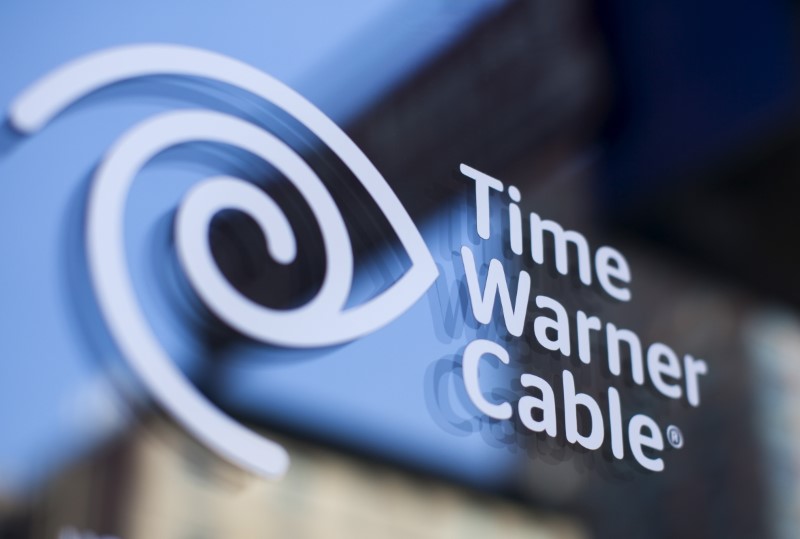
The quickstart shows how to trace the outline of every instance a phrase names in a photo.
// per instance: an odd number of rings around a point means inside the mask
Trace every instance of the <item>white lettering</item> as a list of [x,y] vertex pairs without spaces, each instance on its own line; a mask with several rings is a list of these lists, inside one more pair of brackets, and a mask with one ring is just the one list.
[[659,343],[654,343],[648,348],[647,357],[648,371],[653,384],[659,392],[668,397],[675,399],[682,397],[682,390],[679,385],[666,382],[663,377],[666,376],[676,379],[680,379],[682,375],[680,363],[678,358],[673,350],[665,344]]
[[601,323],[598,317],[592,316],[588,316],[583,312],[578,310],[577,317],[578,351],[580,360],[585,364],[589,364],[591,360],[591,349],[590,330],[600,331],[601,327]]
[[568,254],[567,243],[571,242],[576,246],[578,253],[578,264],[580,280],[586,285],[591,285],[592,280],[591,273],[591,262],[588,244],[583,235],[578,232],[570,230],[566,231],[555,221],[541,219],[536,213],[530,213],[530,220],[532,259],[538,264],[544,264],[544,231],[552,233],[554,241],[556,268],[563,275],[568,275]]
[[[522,386],[527,388],[534,387],[540,390],[542,394],[541,399],[530,395],[526,395],[520,398],[518,405],[518,409],[521,421],[525,427],[535,432],[546,432],[549,436],[553,437],[557,436],[556,408],[554,392],[549,384],[541,378],[530,374],[522,374],[521,379]],[[542,410],[542,420],[534,419],[533,414],[534,409]]]
[[[569,323],[567,313],[560,303],[552,299],[545,296],[537,296],[536,301],[536,307],[549,309],[555,313],[556,318],[554,319],[541,315],[534,320],[534,333],[538,342],[546,349],[555,351],[560,350],[561,354],[568,357],[570,353]],[[547,334],[548,330],[554,330],[556,338],[552,339]]]
[[491,321],[495,303],[495,296],[499,294],[504,321],[507,329],[510,334],[517,337],[522,334],[530,292],[530,275],[524,271],[520,271],[515,302],[512,306],[508,285],[502,265],[497,259],[492,259],[489,266],[483,295],[480,294],[480,288],[474,256],[468,247],[463,246],[461,251],[472,309],[476,320],[483,324],[487,324]]
[[509,355],[503,347],[491,341],[479,339],[470,343],[464,350],[462,365],[465,386],[468,396],[474,405],[483,413],[492,418],[500,420],[509,419],[512,415],[512,406],[507,402],[496,404],[490,402],[484,397],[480,388],[479,377],[479,367],[480,359],[485,355],[492,355],[505,364],[509,364]]
[[609,411],[609,422],[612,453],[616,459],[621,459],[624,457],[624,451],[622,421],[621,407],[619,394],[615,388],[609,387],[608,391]]
[[[645,468],[651,471],[660,472],[664,470],[664,463],[662,458],[651,458],[646,456],[641,447],[647,447],[659,451],[663,450],[664,444],[660,429],[653,419],[643,414],[637,414],[631,418],[628,427],[628,438],[632,453],[637,462]],[[649,430],[649,435],[644,434],[643,429]]]
[[[597,449],[602,445],[604,437],[604,430],[602,414],[599,406],[593,398],[583,393],[576,393],[573,376],[569,371],[563,370],[563,383],[565,426],[566,439],[571,443],[577,443],[589,450]],[[589,435],[583,435],[579,432],[577,422],[577,406],[582,406],[589,411],[590,418]]]
[[606,246],[602,246],[597,251],[595,255],[595,270],[600,284],[604,291],[614,298],[620,301],[630,301],[631,297],[631,292],[629,288],[618,286],[611,282],[611,277],[628,285],[631,281],[631,274],[627,261],[621,253],[612,247]]
[[686,380],[686,386],[687,400],[694,408],[700,405],[699,384],[698,376],[707,374],[707,364],[701,359],[696,359],[692,356],[688,354],[684,356],[684,365]]
[[482,239],[489,239],[490,235],[490,205],[489,201],[490,189],[500,192],[502,192],[504,188],[501,181],[464,164],[460,164],[460,169],[461,173],[475,181],[476,209],[476,220],[477,232]]
[[608,323],[606,327],[608,354],[608,363],[610,372],[615,375],[619,376],[621,372],[620,357],[620,343],[624,341],[628,344],[630,353],[632,376],[634,381],[641,386],[644,382],[644,374],[641,345],[638,337],[632,331],[624,329],[617,329],[614,324]]

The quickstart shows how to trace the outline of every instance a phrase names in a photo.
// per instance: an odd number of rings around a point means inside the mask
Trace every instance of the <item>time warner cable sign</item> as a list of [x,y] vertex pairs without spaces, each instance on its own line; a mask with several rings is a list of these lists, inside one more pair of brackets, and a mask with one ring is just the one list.
[[[218,318],[240,333],[263,343],[300,348],[328,346],[355,340],[391,323],[425,294],[439,274],[430,252],[405,209],[374,165],[336,124],[298,93],[272,77],[242,62],[208,51],[176,45],[146,44],[107,49],[75,60],[40,79],[15,99],[8,114],[11,125],[23,134],[35,134],[75,101],[115,82],[152,75],[185,76],[225,84],[269,102],[300,122],[342,160],[384,213],[411,261],[410,267],[392,286],[360,305],[348,306],[354,275],[353,249],[342,214],[319,177],[291,147],[260,125],[236,116],[207,110],[185,110],[162,113],[138,123],[113,142],[95,172],[87,206],[86,247],[92,285],[107,326],[126,361],[156,399],[187,430],[221,456],[246,469],[271,478],[284,474],[290,462],[285,450],[227,416],[202,395],[178,369],[156,337],[137,300],[124,249],[124,207],[136,175],[147,163],[169,148],[189,142],[212,142],[236,147],[272,165],[292,183],[309,206],[322,234],[326,271],[319,291],[307,303],[292,309],[270,309],[244,296],[228,281],[215,262],[207,237],[212,218],[223,210],[237,210],[250,216],[265,234],[269,254],[277,263],[288,264],[297,258],[298,244],[288,219],[276,202],[254,184],[232,176],[212,176],[195,185],[181,200],[173,227],[179,263],[194,291]],[[542,347],[566,357],[577,356],[583,364],[605,360],[613,376],[628,368],[636,385],[644,385],[646,378],[665,398],[686,400],[693,408],[700,405],[700,379],[708,370],[705,362],[688,354],[680,358],[666,343],[643,344],[636,334],[581,310],[570,314],[556,299],[532,293],[530,274],[506,275],[502,261],[492,258],[485,273],[467,245],[460,252],[473,316],[482,325],[500,319],[510,337],[532,336]],[[560,388],[531,373],[521,374],[520,383],[527,390],[514,402],[489,400],[479,372],[482,361],[510,363],[509,353],[500,343],[478,338],[465,346],[462,362],[465,391],[478,410],[494,420],[509,420],[516,412],[525,429],[555,437],[561,424],[567,441],[593,451],[607,444],[615,459],[623,459],[628,451],[643,469],[662,472],[665,441],[678,448],[684,443],[679,429],[671,425],[664,431],[654,418],[641,413],[624,420],[619,392],[612,386],[607,389],[607,409],[577,387],[572,371],[564,369]],[[476,233],[485,241],[507,241],[512,252],[541,266],[545,261],[545,233],[554,241],[554,264],[560,275],[569,275],[568,245],[577,253],[577,271],[581,284],[589,287],[595,278],[603,292],[621,303],[631,301],[631,271],[623,254],[608,245],[592,250],[583,235],[532,213],[522,218],[519,190],[464,164],[459,167],[465,181],[474,184]],[[491,230],[491,213],[499,202],[507,205],[509,220],[503,231]],[[603,331],[607,345],[605,357],[591,357],[591,339]],[[563,421],[557,421],[556,391],[563,397]],[[527,254],[523,244],[523,227],[529,228],[531,240]]]

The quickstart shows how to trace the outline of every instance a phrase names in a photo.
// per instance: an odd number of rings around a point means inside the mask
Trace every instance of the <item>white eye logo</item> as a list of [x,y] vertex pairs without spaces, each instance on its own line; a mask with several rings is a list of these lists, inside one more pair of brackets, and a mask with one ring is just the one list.
[[307,303],[292,310],[273,310],[249,300],[229,283],[215,263],[206,237],[211,220],[220,210],[237,209],[252,217],[268,239],[269,254],[284,265],[294,260],[298,246],[286,216],[266,193],[244,180],[222,175],[204,180],[189,191],[178,208],[175,231],[178,259],[194,290],[217,316],[239,332],[266,343],[294,347],[314,347],[343,343],[375,331],[398,317],[420,298],[438,276],[438,270],[418,230],[380,173],[344,132],[310,102],[278,80],[246,64],[212,52],[181,46],[159,44],[127,46],[91,54],[57,69],[24,91],[11,106],[10,123],[23,134],[34,134],[74,101],[106,85],[132,78],[153,75],[189,76],[220,82],[242,89],[279,107],[309,129],[340,158],[381,208],[411,260],[411,267],[392,287],[360,306],[345,308],[353,280],[353,251],[340,210],[316,174],[293,149],[261,127],[237,117],[204,110],[168,112],[146,120],[129,129],[111,146],[94,176],[88,206],[86,239],[90,274],[101,311],[122,354],[162,406],[202,442],[233,463],[264,476],[281,476],[290,463],[284,448],[252,432],[216,408],[190,384],[158,342],[138,305],[128,267],[123,238],[124,210],[127,196],[138,171],[159,153],[175,145],[196,141],[215,142],[236,146],[270,163],[293,183],[309,205],[322,233],[327,271],[318,294]]

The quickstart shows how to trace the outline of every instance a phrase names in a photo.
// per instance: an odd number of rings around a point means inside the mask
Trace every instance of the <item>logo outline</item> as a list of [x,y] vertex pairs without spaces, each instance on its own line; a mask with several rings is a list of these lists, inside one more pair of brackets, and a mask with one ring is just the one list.
[[[191,128],[208,129],[206,140],[226,141],[222,133],[256,150],[255,154],[270,162],[278,155],[278,166],[304,195],[312,195],[311,208],[324,230],[326,257],[336,276],[323,283],[324,301],[297,309],[298,322],[324,321],[321,334],[302,331],[287,334],[268,326],[264,333],[248,323],[250,310],[233,315],[204,288],[222,275],[213,275],[214,265],[193,227],[213,214],[208,195],[236,183],[251,185],[243,180],[229,177],[212,177],[195,186],[182,200],[175,225],[179,259],[195,291],[211,309],[233,328],[266,343],[296,347],[317,347],[352,341],[377,330],[393,321],[419,300],[438,277],[438,268],[414,223],[378,170],[358,147],[331,119],[293,89],[259,69],[224,55],[192,47],[168,44],[139,44],[102,50],[74,60],[52,71],[23,91],[12,104],[9,113],[11,125],[26,136],[37,132],[78,99],[112,83],[152,75],[190,76],[225,83],[246,91],[281,108],[309,129],[344,162],[387,218],[412,262],[410,268],[389,288],[357,307],[344,308],[352,283],[352,250],[342,217],[326,189],[300,156],[258,124],[217,112],[194,110],[163,113],[138,123],[120,136],[107,152],[93,178],[87,213],[86,246],[92,285],[106,323],[125,360],[160,405],[201,442],[232,463],[263,476],[280,477],[289,467],[289,456],[281,446],[242,425],[209,402],[176,367],[155,336],[139,306],[128,269],[123,238],[125,203],[128,191],[140,167],[165,147],[152,146],[154,142],[189,141]],[[273,227],[268,248],[278,262],[290,262],[296,250],[288,223],[276,217],[282,213],[265,194],[252,207],[243,185],[229,201],[235,207],[267,211],[273,219],[260,221]],[[155,135],[160,127],[160,139],[146,143],[145,135]],[[230,289],[226,293],[242,297],[223,277]]]

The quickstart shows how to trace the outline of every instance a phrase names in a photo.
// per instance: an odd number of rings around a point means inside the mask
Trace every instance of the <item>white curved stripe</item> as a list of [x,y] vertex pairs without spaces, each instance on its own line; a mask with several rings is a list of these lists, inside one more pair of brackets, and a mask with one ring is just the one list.
[[220,176],[207,179],[193,186],[184,197],[179,207],[175,226],[177,243],[186,247],[187,251],[182,255],[190,266],[194,256],[189,244],[198,237],[202,239],[204,248],[210,248],[206,235],[212,220],[222,210],[237,210],[246,214],[255,220],[267,240],[265,246],[269,254],[275,261],[285,265],[293,262],[297,254],[297,244],[288,219],[278,205],[260,189],[254,185],[237,178],[226,176]]
[[386,216],[411,260],[411,267],[388,289],[366,303],[342,313],[335,328],[326,329],[327,338],[316,338],[305,344],[296,342],[295,346],[315,346],[339,344],[368,334],[391,322],[417,301],[438,276],[438,270],[421,236],[407,213],[380,173],[363,153],[340,128],[305,98],[278,80],[244,63],[216,53],[185,46],[166,44],[145,44],[119,47],[92,54],[67,64],[40,80],[22,94],[11,106],[11,123],[22,132],[33,132],[41,128],[62,110],[78,99],[104,86],[130,78],[153,75],[178,75],[199,77],[226,83],[254,94],[280,107],[303,124],[338,156],[366,189]]
[[216,120],[239,123],[261,135],[266,133],[245,122],[215,112],[192,112],[169,113],[141,123],[130,130],[109,150],[108,156],[96,173],[88,203],[86,240],[89,265],[98,301],[109,328],[124,356],[160,404],[190,432],[205,444],[241,467],[272,478],[282,475],[288,467],[289,459],[283,448],[242,426],[221,412],[203,396],[175,366],[152,332],[138,303],[128,268],[124,238],[124,220],[126,200],[132,183],[141,167],[161,150],[181,141],[203,139],[203,128],[214,129]]

